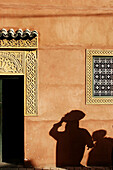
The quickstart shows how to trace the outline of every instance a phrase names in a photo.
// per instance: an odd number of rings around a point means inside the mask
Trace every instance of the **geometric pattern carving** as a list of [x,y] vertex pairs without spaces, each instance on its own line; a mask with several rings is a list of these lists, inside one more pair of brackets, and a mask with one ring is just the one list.
[[35,115],[37,112],[37,60],[36,51],[30,51],[32,52],[27,52],[26,57],[26,68],[25,66],[26,70],[25,72],[26,76],[26,96],[27,100],[26,101],[27,113],[25,114],[30,115],[32,115],[30,114]]
[[89,49],[91,50],[86,50],[86,104],[113,104],[113,68],[113,50],[103,50]]
[[102,57],[95,56],[97,57],[93,57],[93,90],[94,88],[93,93],[93,95],[96,96],[113,96],[113,56],[111,57],[107,56],[109,57],[102,56],[104,57],[100,56]]
[[37,103],[38,89],[37,81],[38,83],[37,76],[38,67],[37,60],[37,53],[38,37],[36,36],[35,38],[31,39],[21,39],[21,38],[18,40],[14,39],[8,40],[10,39],[6,39],[0,40],[0,75],[24,75],[24,114],[27,116],[36,116],[38,112]]

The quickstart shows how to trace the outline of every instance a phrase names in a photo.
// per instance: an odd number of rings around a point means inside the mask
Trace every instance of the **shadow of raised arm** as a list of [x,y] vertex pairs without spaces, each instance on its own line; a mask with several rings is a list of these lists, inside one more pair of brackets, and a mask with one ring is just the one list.
[[62,120],[57,123],[55,123],[49,133],[50,137],[51,136],[56,140],[58,140],[61,136],[62,132],[59,132],[58,129],[61,125],[62,127]]

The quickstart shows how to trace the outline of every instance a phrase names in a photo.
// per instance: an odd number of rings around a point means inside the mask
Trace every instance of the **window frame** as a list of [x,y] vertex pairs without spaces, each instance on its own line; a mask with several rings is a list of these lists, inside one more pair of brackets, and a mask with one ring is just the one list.
[[93,76],[94,78],[93,69],[93,56],[106,57],[106,56],[113,57],[113,50],[97,49],[87,49],[86,52],[86,104],[113,104],[113,96],[93,96]]

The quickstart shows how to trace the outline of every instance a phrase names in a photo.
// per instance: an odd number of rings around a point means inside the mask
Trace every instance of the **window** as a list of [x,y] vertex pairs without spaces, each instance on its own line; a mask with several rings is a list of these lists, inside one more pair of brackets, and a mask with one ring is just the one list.
[[86,104],[113,104],[113,50],[100,50],[92,49],[90,50],[86,50]]

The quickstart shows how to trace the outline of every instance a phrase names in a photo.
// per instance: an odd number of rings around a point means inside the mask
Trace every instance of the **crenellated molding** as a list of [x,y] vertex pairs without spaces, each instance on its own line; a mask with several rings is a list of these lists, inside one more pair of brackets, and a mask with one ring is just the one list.
[[12,30],[14,29],[9,29],[7,32],[7,30],[3,28],[3,29],[0,30],[0,39],[31,39],[35,38],[38,34],[36,30],[32,31],[31,31],[28,29],[27,28],[24,32],[22,29],[18,29],[17,31]]

